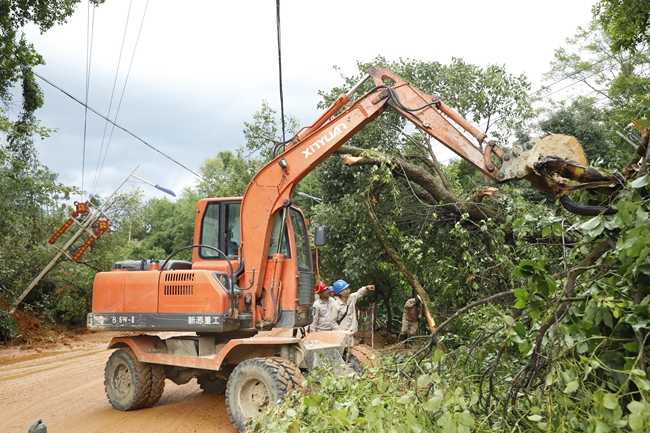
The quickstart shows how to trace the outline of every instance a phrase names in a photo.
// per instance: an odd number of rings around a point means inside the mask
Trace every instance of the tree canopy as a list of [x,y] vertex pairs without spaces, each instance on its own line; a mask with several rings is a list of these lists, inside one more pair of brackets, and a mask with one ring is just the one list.
[[650,22],[650,4],[644,0],[599,0],[597,4],[593,7],[593,12],[595,17],[608,35],[611,40],[610,46],[613,52],[617,53],[622,50],[637,50],[640,44],[646,44],[650,43],[650,34],[649,30]]

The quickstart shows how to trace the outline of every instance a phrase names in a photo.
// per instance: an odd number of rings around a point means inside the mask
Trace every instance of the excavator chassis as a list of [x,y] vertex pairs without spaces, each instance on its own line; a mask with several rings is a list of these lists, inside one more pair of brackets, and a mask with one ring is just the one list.
[[[175,336],[165,339],[152,335],[114,337],[109,345],[109,349],[117,349],[108,360],[105,372],[105,389],[110,403],[115,409],[126,411],[148,407],[156,403],[162,395],[166,378],[181,386],[195,378],[204,391],[210,393],[227,393],[226,401],[231,420],[240,431],[244,431],[247,420],[260,412],[271,402],[276,401],[292,389],[302,386],[303,374],[316,368],[325,369],[331,368],[338,373],[345,372],[352,374],[358,368],[359,362],[373,357],[369,351],[354,351],[352,333],[331,331],[310,333],[303,339],[278,336],[244,336],[237,338],[219,333]],[[369,365],[378,365],[377,357]],[[350,364],[346,364],[344,358],[350,358]]]
[[353,345],[352,334],[345,332],[330,331],[309,333],[304,339],[289,337],[261,336],[241,336],[244,338],[224,338],[223,334],[201,334],[194,336],[176,336],[165,339],[151,335],[142,335],[131,337],[114,337],[109,345],[109,349],[129,347],[140,362],[201,370],[217,371],[226,370],[228,365],[236,365],[249,358],[278,356],[293,362],[299,369],[310,370],[316,365],[320,365],[319,355],[324,354],[331,355],[333,350],[342,355],[346,348]]

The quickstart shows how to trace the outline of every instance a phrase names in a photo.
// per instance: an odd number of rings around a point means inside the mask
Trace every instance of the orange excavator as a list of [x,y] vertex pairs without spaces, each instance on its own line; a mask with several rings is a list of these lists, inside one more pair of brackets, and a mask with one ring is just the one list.
[[[269,402],[275,402],[303,380],[303,373],[324,362],[343,362],[344,356],[367,360],[373,356],[360,346],[354,346],[351,334],[335,331],[310,333],[304,339],[269,335],[270,329],[304,327],[312,322],[314,275],[307,223],[302,212],[291,201],[295,186],[309,173],[361,129],[390,107],[497,183],[526,179],[537,188],[568,199],[561,175],[585,180],[584,170],[571,169],[586,165],[583,150],[575,139],[558,135],[539,143],[529,151],[517,146],[506,152],[437,97],[420,91],[389,70],[373,66],[365,79],[343,95],[311,125],[300,130],[281,153],[256,173],[241,198],[210,198],[199,201],[196,208],[194,239],[191,262],[170,258],[165,261],[125,261],[116,263],[111,271],[97,274],[93,289],[92,313],[88,314],[88,329],[152,332],[172,331],[189,333],[164,339],[156,335],[114,337],[108,347],[114,351],[107,362],[104,381],[107,396],[113,407],[120,410],[131,410],[151,406],[161,398],[166,378],[180,385],[196,378],[201,388],[210,393],[225,393],[230,418],[238,429],[243,430],[247,419],[260,413]],[[618,178],[602,176],[588,179],[600,188],[616,189]],[[344,108],[361,85],[371,78],[376,86]],[[473,137],[480,145],[473,144],[462,131]],[[316,243],[322,243],[317,232]]]

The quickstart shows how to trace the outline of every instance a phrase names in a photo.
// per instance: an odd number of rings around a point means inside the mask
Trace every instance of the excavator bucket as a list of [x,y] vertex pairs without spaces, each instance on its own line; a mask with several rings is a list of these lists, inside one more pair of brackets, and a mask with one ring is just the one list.
[[542,138],[534,138],[531,140],[534,146],[522,154],[522,161],[525,165],[520,170],[517,177],[523,178],[529,181],[532,186],[553,195],[557,195],[558,192],[554,182],[547,176],[542,175],[535,167],[547,157],[552,157],[559,158],[564,161],[576,162],[582,166],[587,166],[587,160],[583,149],[579,142],[575,137],[561,134],[552,134]]

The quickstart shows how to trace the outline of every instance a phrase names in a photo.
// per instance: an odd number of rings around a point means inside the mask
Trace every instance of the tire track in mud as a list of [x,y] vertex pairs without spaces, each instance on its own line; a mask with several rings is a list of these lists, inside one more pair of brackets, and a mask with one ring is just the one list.
[[104,342],[94,341],[81,348],[62,347],[57,350],[22,356],[2,357],[4,349],[0,350],[0,433],[25,433],[38,417],[47,425],[48,433],[93,432],[175,433],[200,432],[236,433],[227,413],[224,396],[204,394],[194,379],[186,385],[177,385],[167,379],[161,400],[151,408],[127,412],[121,412],[112,408],[106,397],[104,389],[104,368],[111,351],[106,349],[110,337]]
[[[22,362],[19,358],[14,360],[10,363],[6,363],[7,367],[4,369],[0,364],[0,384],[4,381],[16,379],[30,375],[34,375],[81,362],[80,358],[86,357],[102,353],[106,353],[106,349],[100,349],[90,352],[86,352],[80,349],[74,350],[81,353],[61,355],[49,352],[43,357],[39,356],[32,360]],[[49,360],[46,356],[52,357]]]

